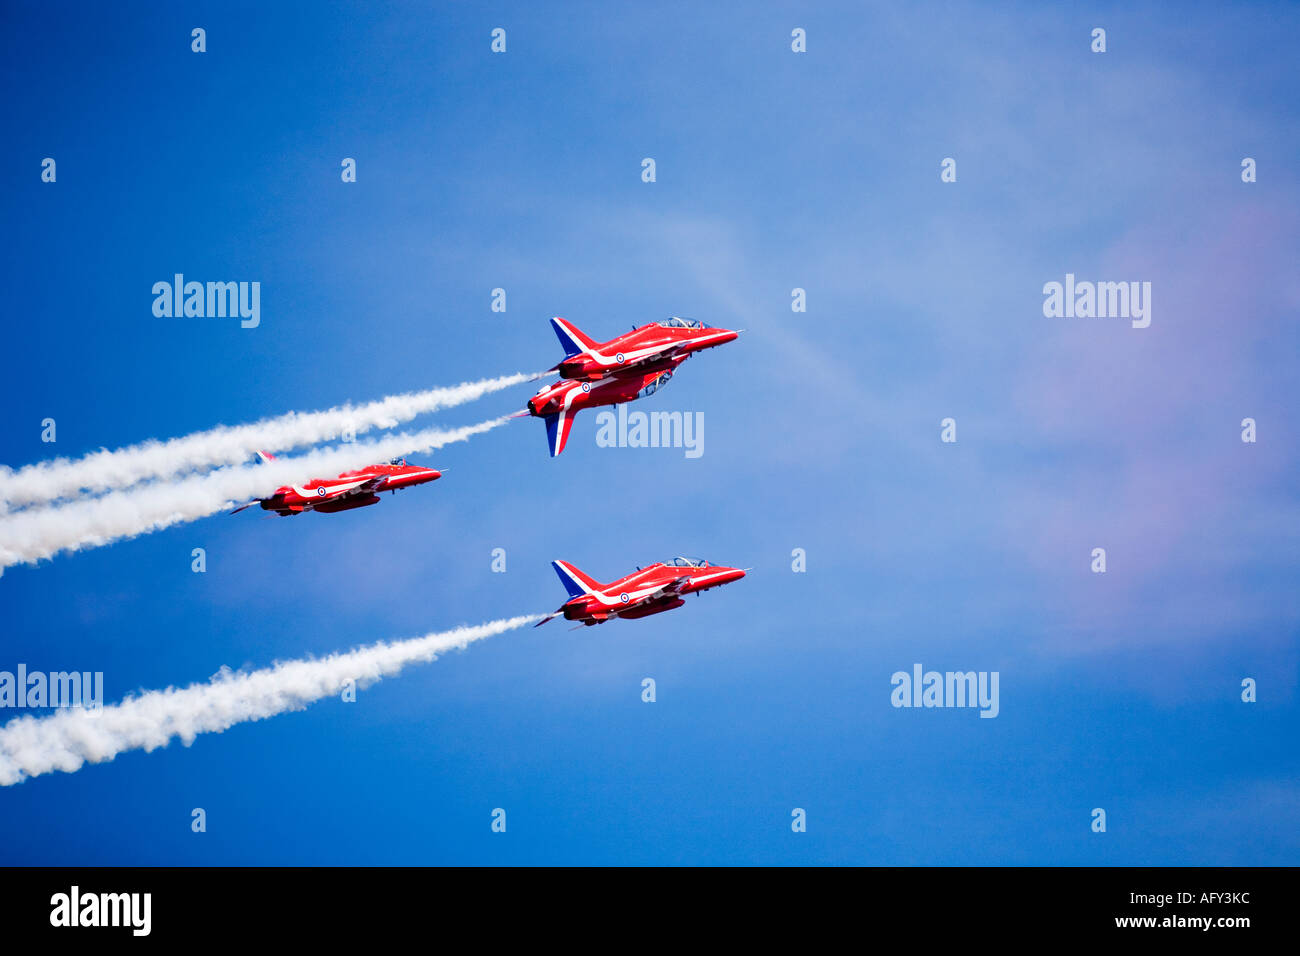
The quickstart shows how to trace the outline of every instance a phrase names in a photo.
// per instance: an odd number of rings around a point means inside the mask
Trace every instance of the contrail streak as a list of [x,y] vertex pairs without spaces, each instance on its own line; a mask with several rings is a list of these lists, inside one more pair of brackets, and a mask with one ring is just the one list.
[[127,488],[142,481],[168,478],[198,470],[246,462],[254,450],[280,451],[331,440],[349,432],[356,436],[377,428],[392,428],[422,414],[456,406],[529,380],[532,375],[522,373],[398,395],[360,405],[344,405],[323,411],[291,413],[239,426],[224,426],[165,441],[149,441],[111,451],[102,449],[77,459],[60,458],[16,469],[0,465],[0,511],[56,501],[83,493],[99,493]]
[[380,643],[323,658],[280,662],[271,667],[250,672],[233,672],[224,667],[207,683],[143,693],[97,711],[67,708],[47,717],[22,716],[0,728],[0,785],[6,786],[53,771],[75,772],[86,763],[103,763],[128,750],[141,749],[150,752],[177,737],[188,747],[200,733],[221,732],[239,723],[259,720],[304,708],[312,702],[340,693],[350,680],[363,687],[400,672],[407,664],[433,661],[440,654],[536,621],[540,615],[514,617],[391,643]]
[[267,495],[280,485],[301,482],[399,456],[427,452],[499,427],[510,420],[508,416],[454,429],[429,429],[409,434],[386,435],[369,442],[344,444],[288,459],[278,459],[259,466],[228,467],[165,484],[147,486],[45,508],[24,510],[0,516],[0,572],[13,565],[48,559],[59,553],[97,547],[205,517],[250,498]]

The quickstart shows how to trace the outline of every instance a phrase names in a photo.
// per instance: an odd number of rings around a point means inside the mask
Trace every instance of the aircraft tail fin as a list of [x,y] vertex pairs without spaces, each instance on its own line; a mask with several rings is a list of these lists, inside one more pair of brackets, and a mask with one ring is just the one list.
[[601,585],[589,576],[567,562],[556,560],[551,563],[562,583],[571,597],[578,597],[596,590],[600,589]]
[[268,453],[257,449],[256,454],[261,462],[265,463],[276,460],[274,455]]
[[565,319],[561,317],[552,317],[550,321],[557,337],[568,358],[592,349],[599,344]]

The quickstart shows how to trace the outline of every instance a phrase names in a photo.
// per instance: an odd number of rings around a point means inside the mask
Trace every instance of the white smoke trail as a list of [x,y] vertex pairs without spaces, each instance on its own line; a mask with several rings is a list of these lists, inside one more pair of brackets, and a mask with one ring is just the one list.
[[149,441],[111,451],[102,449],[77,459],[60,458],[16,469],[0,465],[0,511],[56,501],[79,494],[121,490],[143,481],[167,478],[206,468],[247,462],[254,450],[280,451],[331,440],[349,432],[356,436],[377,428],[392,428],[419,415],[462,404],[529,380],[533,375],[517,374],[393,396],[363,405],[345,405],[323,411],[287,414],[240,426],[223,426],[166,441]]
[[320,659],[294,660],[251,672],[232,672],[224,667],[207,683],[144,693],[98,711],[68,708],[46,717],[22,716],[0,728],[0,785],[7,786],[52,771],[74,772],[87,763],[105,762],[126,751],[141,748],[148,752],[166,745],[176,736],[188,747],[200,733],[223,731],[238,723],[260,720],[305,707],[312,702],[340,693],[350,679],[360,687],[399,673],[408,664],[433,661],[439,654],[538,620],[541,614],[499,620],[392,643],[380,643]]
[[97,547],[207,516],[254,497],[267,496],[280,485],[305,482],[314,477],[335,477],[339,472],[399,456],[427,452],[498,427],[511,419],[507,416],[455,429],[429,429],[410,434],[386,435],[369,442],[344,444],[288,459],[277,459],[263,465],[228,467],[166,484],[145,486],[45,508],[24,510],[0,517],[0,570],[19,563],[34,563],[62,552]]

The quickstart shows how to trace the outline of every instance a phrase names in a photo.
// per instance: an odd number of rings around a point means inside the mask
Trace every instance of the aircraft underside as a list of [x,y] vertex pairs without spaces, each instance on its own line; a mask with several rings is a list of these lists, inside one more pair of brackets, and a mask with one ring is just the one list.
[[265,507],[281,516],[291,516],[310,511],[314,511],[322,513],[334,513],[351,510],[376,504],[380,501],[379,495],[356,496],[336,501],[295,508],[289,507],[277,507],[268,503]]
[[682,598],[662,599],[650,603],[625,610],[614,609],[607,612],[598,612],[583,616],[580,611],[572,617],[565,615],[571,620],[577,620],[584,625],[591,626],[616,618],[637,619],[677,608],[682,606],[686,603]]

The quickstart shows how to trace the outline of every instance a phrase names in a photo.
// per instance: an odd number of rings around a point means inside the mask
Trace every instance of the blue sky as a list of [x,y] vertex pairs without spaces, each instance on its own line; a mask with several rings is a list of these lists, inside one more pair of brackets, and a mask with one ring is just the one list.
[[[553,364],[561,356],[545,319],[559,313],[600,340],[674,313],[750,330],[737,342],[689,361],[667,389],[633,408],[704,412],[704,451],[596,447],[594,414],[580,415],[565,455],[548,459],[541,424],[523,420],[425,458],[451,470],[441,482],[359,512],[285,520],[221,516],[32,567],[0,577],[1,668],[103,670],[108,698],[291,658],[557,607],[564,595],[547,562],[561,556],[604,581],[679,552],[755,569],[748,579],[661,616],[570,633],[558,624],[494,638],[338,702],[0,790],[0,862],[21,864],[468,863],[1294,864],[1300,861],[1296,444],[1298,134],[1295,6],[963,5],[624,5],[139,5],[127,9],[9,3],[2,12],[6,330],[0,460],[10,465]],[[918,662],[932,669],[999,671],[1001,714],[891,708],[889,676]],[[153,317],[150,287],[179,271],[194,279],[261,281],[262,324]],[[1042,286],[1065,276],[1153,283],[1153,323],[1043,317]],[[437,416],[462,425],[522,407],[524,387]],[[358,182],[340,183],[341,158],[357,158]],[[1095,546],[1108,549],[1107,574],[1088,571]],[[1258,703],[1238,700],[1243,677],[1258,680]],[[206,548],[208,572],[190,573],[191,548]],[[791,833],[791,808],[807,809],[808,833]],[[958,442],[939,442],[942,418],[957,419]],[[208,833],[190,832],[191,808],[207,810]],[[507,53],[489,52],[492,28],[507,29]],[[1243,417],[1258,421],[1258,443],[1239,441]],[[492,808],[507,809],[508,833],[490,832]],[[57,446],[39,442],[45,417],[57,420]],[[940,183],[942,158],[957,159],[957,183]],[[39,182],[44,156],[58,161],[56,184]],[[807,30],[808,53],[790,52],[792,28]],[[792,288],[807,289],[808,312],[790,312]],[[1089,831],[1093,807],[1107,809],[1107,833]],[[207,53],[189,51],[194,26],[207,29]],[[507,312],[490,312],[492,288],[507,289]],[[1107,29],[1107,53],[1089,51],[1095,26]],[[1258,161],[1258,183],[1240,181],[1245,156]],[[490,572],[494,547],[507,550],[507,573]],[[806,549],[807,573],[791,572],[791,549]],[[642,678],[657,680],[658,701],[641,702]],[[656,159],[657,182],[641,182],[642,158]]]

